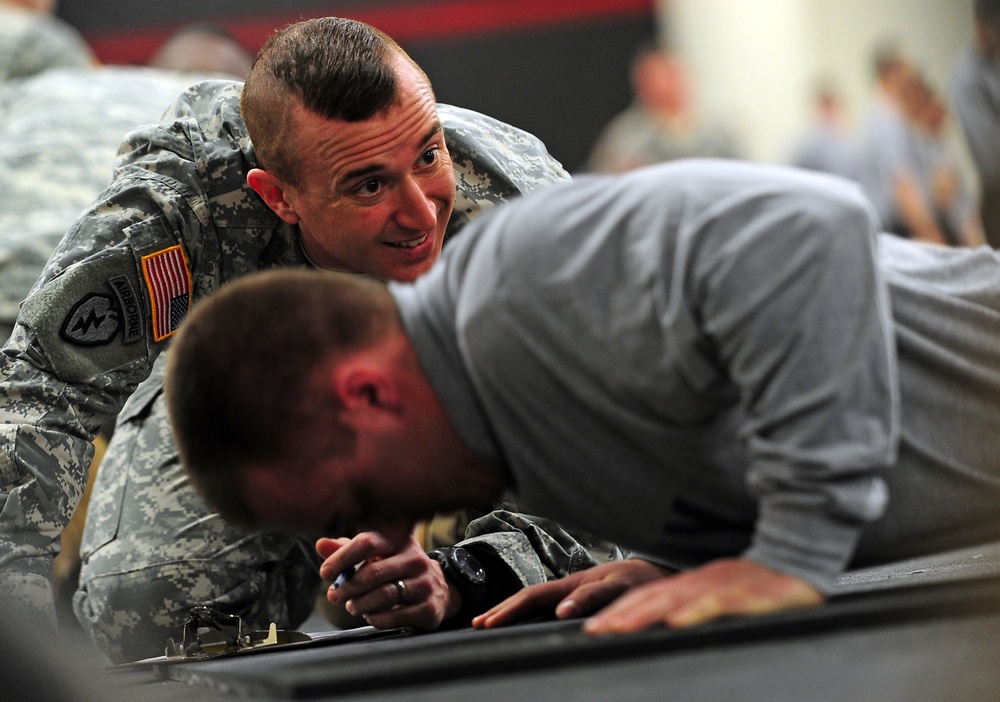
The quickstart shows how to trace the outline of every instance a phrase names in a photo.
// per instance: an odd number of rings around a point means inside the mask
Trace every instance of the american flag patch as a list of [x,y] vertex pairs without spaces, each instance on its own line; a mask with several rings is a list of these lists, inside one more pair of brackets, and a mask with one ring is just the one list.
[[153,338],[158,342],[172,334],[180,325],[187,313],[190,304],[191,280],[185,256],[180,244],[141,258],[143,272],[151,303],[151,314]]

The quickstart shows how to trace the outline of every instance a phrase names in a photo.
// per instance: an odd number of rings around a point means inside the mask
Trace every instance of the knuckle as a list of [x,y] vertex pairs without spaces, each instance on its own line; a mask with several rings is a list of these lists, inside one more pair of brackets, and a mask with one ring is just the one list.
[[386,576],[386,568],[385,561],[378,560],[380,561],[370,561],[366,564],[367,576],[372,582],[380,582],[384,580]]

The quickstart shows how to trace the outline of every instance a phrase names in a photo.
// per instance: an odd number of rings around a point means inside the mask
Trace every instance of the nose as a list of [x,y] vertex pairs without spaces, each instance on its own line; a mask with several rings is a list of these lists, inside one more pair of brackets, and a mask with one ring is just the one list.
[[426,231],[432,229],[437,225],[439,208],[437,202],[427,191],[424,184],[414,177],[410,176],[403,181],[399,188],[399,200],[395,217],[395,221],[400,227],[417,231]]

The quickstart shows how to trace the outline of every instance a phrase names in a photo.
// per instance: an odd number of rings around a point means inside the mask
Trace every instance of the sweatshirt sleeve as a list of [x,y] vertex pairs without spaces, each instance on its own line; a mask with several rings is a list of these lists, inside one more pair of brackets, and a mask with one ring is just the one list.
[[705,335],[739,392],[745,419],[740,431],[751,457],[746,482],[758,503],[758,518],[747,557],[777,571],[796,575],[825,590],[846,566],[852,556],[861,526],[881,515],[888,498],[882,473],[893,463],[898,440],[899,406],[892,324],[887,292],[875,258],[875,218],[870,206],[850,185],[831,180],[823,187],[798,192],[792,187],[735,209],[715,227],[729,232],[723,245],[706,247],[706,253],[696,259],[697,302]]

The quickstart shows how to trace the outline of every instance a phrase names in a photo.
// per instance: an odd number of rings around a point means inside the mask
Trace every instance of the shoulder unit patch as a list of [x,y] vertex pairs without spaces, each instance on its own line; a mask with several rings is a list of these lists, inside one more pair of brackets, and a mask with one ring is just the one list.
[[119,315],[109,295],[93,293],[88,295],[77,303],[65,319],[61,332],[63,338],[75,344],[86,346],[95,346],[109,343],[120,328]]

